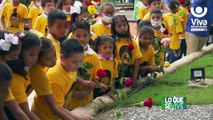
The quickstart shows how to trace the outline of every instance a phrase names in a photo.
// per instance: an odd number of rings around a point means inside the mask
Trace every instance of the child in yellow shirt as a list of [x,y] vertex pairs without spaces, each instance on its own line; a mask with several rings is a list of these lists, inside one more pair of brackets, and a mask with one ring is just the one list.
[[186,24],[188,19],[189,13],[187,9],[186,10],[186,5],[188,1],[186,0],[184,1],[185,2],[181,4],[180,2],[180,9],[176,14],[177,17],[181,17],[178,19],[180,19],[183,29],[183,31],[179,38],[180,40],[180,48],[181,54],[180,52],[180,57],[181,59],[182,55],[186,56],[186,48],[187,50],[186,45],[185,32],[186,28]]
[[137,16],[138,21],[139,20],[143,19],[143,18],[149,11],[148,4],[148,0],[141,0],[142,3],[141,4],[139,8],[138,7]]
[[113,91],[114,87],[115,79],[118,78],[118,71],[117,67],[118,67],[117,63],[115,59],[115,50],[114,39],[111,37],[107,35],[100,35],[96,40],[96,45],[95,49],[98,54],[101,64],[102,67],[106,72],[107,73],[105,77],[99,80],[100,82],[99,87],[100,85],[100,88],[96,88],[94,89],[93,98],[94,99],[99,96],[101,96],[107,93],[109,97],[115,100],[116,98],[113,94],[112,89]]
[[150,11],[153,9],[161,9],[161,0],[148,0],[149,11],[143,18],[143,20],[147,20],[150,21]]
[[[132,77],[135,83],[138,77],[139,68],[140,66],[140,62],[142,58],[142,54],[141,53],[138,45],[135,40],[133,40],[131,35],[130,33],[130,29],[129,24],[126,17],[123,15],[118,15],[113,17],[111,25],[111,33],[115,40],[116,50],[116,59],[119,65],[119,73],[120,77]],[[130,72],[133,71],[133,73]]]
[[30,93],[31,92],[30,87],[30,81],[29,70],[37,61],[38,56],[40,49],[40,39],[34,34],[27,31],[23,31],[25,32],[17,33],[21,41],[21,53],[18,60],[16,60],[8,62],[8,64],[11,68],[13,71],[13,78],[11,83],[10,88],[15,98],[15,99],[21,108],[29,118],[37,120],[39,118],[32,112],[31,112],[28,106],[27,97]]
[[96,34],[97,36],[105,34],[110,35],[110,25],[115,12],[115,9],[112,3],[107,2],[105,3],[101,6],[100,12],[101,18],[101,20],[100,21],[91,26],[91,28],[90,28],[92,32]]
[[164,26],[163,22],[162,24],[163,19],[163,15],[160,9],[154,9],[150,12],[150,16],[152,27],[154,31],[155,38],[153,44],[154,50],[155,48],[155,62],[157,66],[159,65],[163,65],[165,60],[165,55],[167,46],[163,46],[165,41],[161,40],[165,38],[170,38],[169,32],[167,35],[164,31],[167,29]]
[[58,9],[55,9],[51,11],[48,16],[48,21],[49,35],[48,33],[47,38],[51,40],[51,41],[55,47],[56,51],[56,58],[57,60],[60,56],[60,45],[59,38],[64,36],[65,33],[67,28],[66,23],[66,19],[67,19],[66,15],[62,10]]
[[54,5],[53,0],[42,0],[41,2],[42,10],[43,8],[43,13],[37,17],[34,24],[33,29],[40,31],[42,34],[46,36],[47,34],[47,30],[48,20],[47,20],[49,12],[54,8]]
[[[69,93],[72,92],[74,83],[75,83],[77,75],[77,71],[81,65],[84,55],[84,51],[82,46],[81,45],[77,40],[73,39],[70,39],[63,41],[61,47],[61,54],[59,59],[54,67],[49,69],[47,73],[47,76],[50,81],[50,86],[53,94],[56,101],[56,104],[62,109],[68,113],[70,113],[69,110],[63,108],[63,107],[66,103],[66,101],[69,97]],[[58,120],[59,118],[51,111],[47,105],[48,104],[43,104],[45,105],[43,111],[40,111],[40,114],[42,114],[42,119]],[[87,119],[89,120],[94,119],[90,116],[84,116],[82,117],[76,116],[72,114],[73,119]]]
[[[71,114],[69,114],[66,112],[65,112],[63,106],[62,108],[57,105],[51,89],[49,85],[49,79],[48,79],[44,70],[44,67],[48,67],[49,68],[53,67],[56,63],[56,56],[55,49],[51,42],[47,39],[46,38],[42,38],[42,44],[38,59],[38,61],[30,70],[31,85],[34,90],[35,90],[37,95],[34,99],[34,102],[32,107],[32,111],[41,119],[49,119],[46,115],[46,114],[50,114],[46,112],[50,112],[56,115],[61,119],[73,119]],[[50,110],[48,109],[49,107],[50,109]]]
[[[7,63],[7,61],[11,61],[17,59],[20,53],[21,49],[21,45],[19,40],[17,36],[14,36],[14,34],[12,34],[6,31],[2,30],[0,30],[0,35],[1,43],[5,43],[6,42],[8,44],[6,41],[3,40],[13,40],[13,42],[9,43],[10,44],[9,47],[6,47],[5,44],[2,44],[0,45],[2,49],[0,51],[0,62]],[[24,119],[28,120],[29,118],[27,116],[21,109],[15,100],[15,99],[10,89],[9,87],[8,97],[4,100],[4,111],[7,115],[9,120],[10,119]],[[3,87],[6,87],[6,83],[5,86]]]
[[2,10],[2,14],[1,19],[2,29],[7,30],[13,33],[19,32],[24,30],[24,26],[25,24],[29,24],[28,15],[28,11],[27,7],[23,4],[20,3],[19,0],[13,0],[13,2],[11,3],[5,4]]
[[6,120],[7,118],[5,113],[4,112],[3,103],[7,96],[9,91],[7,90],[9,90],[9,86],[11,82],[12,78],[12,72],[10,68],[5,64],[2,62],[0,62],[0,89],[1,87],[0,92],[0,117],[1,119],[5,119]]
[[91,49],[88,43],[90,39],[90,28],[88,23],[84,21],[80,21],[82,22],[77,22],[73,25],[73,29],[72,34],[73,32],[73,38],[78,40],[84,48],[85,52],[84,58],[83,61],[83,65],[87,67],[79,69],[78,74],[77,82],[73,91],[71,102],[71,109],[73,109],[80,106],[83,106],[89,103],[93,100],[93,90],[96,84],[97,72],[101,67],[100,61],[97,54]]
[[29,12],[28,16],[30,20],[29,19],[30,22],[30,26],[29,24],[30,30],[34,25],[35,27],[35,22],[37,17],[43,13],[43,10],[41,6],[41,0],[37,0],[34,2],[33,3],[32,7],[28,7],[29,11]]
[[165,21],[165,25],[167,29],[168,27],[169,32],[171,33],[171,37],[170,48],[167,58],[167,60],[169,63],[173,63],[175,61],[179,59],[180,53],[180,42],[179,37],[182,32],[183,32],[183,28],[179,17],[176,17],[175,13],[176,14],[178,12],[179,8],[179,2],[177,1],[173,1],[173,0],[169,3],[169,7],[171,11],[171,12],[166,13],[164,17]]
[[143,58],[142,62],[140,66],[140,73],[138,73],[142,76],[147,76],[149,72],[150,73],[158,71],[157,70],[157,66],[156,68],[155,62],[154,49],[152,45],[152,44],[154,40],[154,32],[152,28],[148,26],[145,26],[141,28],[139,35],[139,44],[141,52],[143,56]]

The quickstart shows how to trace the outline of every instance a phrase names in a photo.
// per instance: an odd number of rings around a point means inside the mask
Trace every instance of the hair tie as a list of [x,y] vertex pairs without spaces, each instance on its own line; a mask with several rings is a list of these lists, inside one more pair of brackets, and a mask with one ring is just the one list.
[[1,39],[0,42],[0,50],[5,51],[9,51],[11,46],[14,45],[18,45],[18,37],[13,34],[8,34],[4,33],[4,39]]
[[20,40],[24,39],[22,38],[25,37],[25,35],[22,31],[18,36],[19,40]]

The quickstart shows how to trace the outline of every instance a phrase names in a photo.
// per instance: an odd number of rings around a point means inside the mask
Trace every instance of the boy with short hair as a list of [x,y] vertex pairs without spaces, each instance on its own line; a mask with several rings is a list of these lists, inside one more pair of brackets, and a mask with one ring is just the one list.
[[179,8],[179,2],[176,0],[171,0],[170,4],[169,2],[169,7],[171,11],[171,12],[166,13],[164,17],[166,29],[167,27],[168,29],[171,34],[171,38],[169,54],[168,53],[167,61],[170,63],[172,63],[177,60],[180,55],[180,50],[179,52],[180,47],[180,43],[179,36],[183,31],[183,28],[179,17],[176,17],[176,13],[178,12]]
[[10,68],[5,64],[2,62],[0,62],[0,118],[4,120],[4,119],[6,120],[7,118],[4,112],[3,103],[7,96],[9,91],[8,90],[10,84],[12,79],[12,72]]
[[46,36],[47,34],[47,27],[48,23],[47,20],[49,12],[54,8],[54,5],[53,0],[43,0],[41,1],[41,5],[42,7],[44,12],[36,18],[33,28],[34,29],[39,31],[44,35]]
[[91,31],[97,35],[97,36],[105,34],[110,35],[111,29],[110,27],[112,20],[113,15],[114,17],[115,9],[112,3],[108,2],[104,3],[101,7],[100,16],[101,14],[101,20],[93,25],[91,27]]
[[143,19],[143,18],[149,11],[148,4],[148,0],[141,0],[141,2],[142,2],[140,7],[138,9],[137,14],[137,18],[138,20]]
[[162,24],[163,19],[163,15],[161,10],[159,9],[153,9],[150,13],[150,18],[153,30],[154,30],[154,35],[155,37],[153,45],[155,49],[156,53],[155,51],[155,59],[156,65],[163,65],[165,57],[165,50],[164,50],[166,46],[163,46],[162,40],[163,38],[167,38],[170,37],[169,34],[165,34],[164,32],[166,29],[163,23]]
[[59,9],[55,9],[51,11],[50,12],[48,15],[48,21],[49,35],[48,33],[47,38],[51,40],[51,41],[55,47],[56,51],[56,58],[57,60],[60,56],[60,43],[58,39],[61,37],[63,37],[65,33],[67,28],[66,25],[67,25],[66,22],[67,17],[65,13],[61,10]]
[[[161,9],[161,0],[148,0],[149,10],[150,11],[153,9]],[[146,20],[150,21],[150,12],[149,12],[144,16],[143,20]]]
[[14,0],[12,1],[14,2],[5,4],[2,10],[2,14],[1,19],[2,29],[7,30],[13,33],[19,32],[24,30],[24,26],[26,23],[27,25],[29,21],[28,18],[28,11],[27,7],[23,4],[20,3],[19,0]]
[[[77,75],[77,71],[78,69],[81,65],[81,61],[83,60],[84,52],[83,48],[79,42],[77,40],[73,39],[68,39],[64,41],[63,40],[61,47],[61,53],[60,57],[55,66],[49,69],[47,73],[47,76],[50,81],[50,86],[56,101],[57,105],[61,108],[67,113],[68,113],[76,120],[90,120],[94,119],[90,116],[77,116],[72,113],[68,110],[63,107],[67,94],[72,90],[72,86],[73,86],[76,80]],[[50,109],[47,104],[44,104],[43,109],[40,113],[39,117],[44,120],[57,120],[59,119]]]

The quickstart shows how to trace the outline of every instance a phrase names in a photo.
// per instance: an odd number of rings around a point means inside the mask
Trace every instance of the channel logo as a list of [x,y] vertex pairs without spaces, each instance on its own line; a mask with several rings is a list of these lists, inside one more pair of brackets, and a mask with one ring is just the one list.
[[206,15],[208,10],[207,7],[202,8],[202,7],[199,6],[195,8],[193,7],[191,7],[191,11],[192,15],[198,18],[200,18]]

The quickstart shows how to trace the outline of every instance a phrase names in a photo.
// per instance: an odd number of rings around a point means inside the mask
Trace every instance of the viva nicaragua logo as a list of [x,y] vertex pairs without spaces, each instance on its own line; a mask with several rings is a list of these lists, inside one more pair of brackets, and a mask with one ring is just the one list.
[[207,20],[201,20],[198,18],[204,17],[207,13],[208,10],[207,7],[202,8],[202,7],[199,6],[195,8],[193,7],[191,7],[191,14],[195,17],[197,17],[193,19],[192,17],[191,20],[192,24],[191,28],[191,31],[207,31]]

